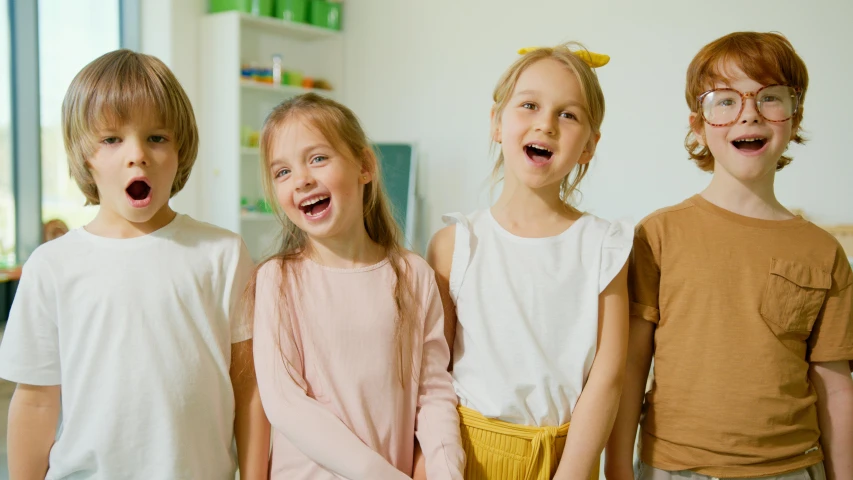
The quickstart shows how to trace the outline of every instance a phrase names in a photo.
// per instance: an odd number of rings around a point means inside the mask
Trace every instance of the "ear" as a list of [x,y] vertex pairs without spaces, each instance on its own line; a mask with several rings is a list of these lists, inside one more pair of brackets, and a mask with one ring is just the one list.
[[701,128],[694,128],[694,123],[699,115],[696,111],[689,114],[689,124],[693,134],[697,142],[703,147],[707,146],[706,144],[704,132],[704,121]]
[[[798,134],[800,130],[800,127],[803,116],[800,117],[800,122],[795,122],[792,118],[792,128],[791,137],[789,140],[789,142],[794,140]],[[798,110],[800,115],[802,115],[803,109],[801,105]]]
[[496,118],[496,104],[491,109],[490,116],[491,132],[492,140],[496,143],[502,143],[500,124],[499,119]]
[[372,148],[366,147],[362,152],[362,161],[359,176],[359,183],[366,185],[372,181],[377,170],[377,159],[375,153]]
[[580,158],[578,162],[579,165],[587,164],[591,161],[593,157],[599,141],[601,137],[601,133],[600,132],[591,136],[587,146],[582,153]]

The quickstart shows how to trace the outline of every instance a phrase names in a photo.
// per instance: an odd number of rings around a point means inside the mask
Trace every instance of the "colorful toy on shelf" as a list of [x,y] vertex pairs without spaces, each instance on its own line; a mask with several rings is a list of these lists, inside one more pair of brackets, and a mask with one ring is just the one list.
[[277,54],[272,57],[273,64],[272,71],[272,83],[275,85],[280,85],[282,82],[282,56],[279,54]]
[[327,81],[323,79],[315,79],[314,82],[313,88],[321,90],[325,90],[330,91],[332,90],[331,84]]
[[241,80],[248,80],[269,85],[277,85],[297,87],[308,89],[332,90],[331,84],[326,80],[304,75],[301,71],[295,70],[288,70],[283,67],[283,57],[280,53],[272,56],[271,67],[259,66],[255,63],[250,62],[241,64]]
[[304,78],[302,72],[296,71],[288,71],[288,77],[289,85],[292,86],[301,87]]

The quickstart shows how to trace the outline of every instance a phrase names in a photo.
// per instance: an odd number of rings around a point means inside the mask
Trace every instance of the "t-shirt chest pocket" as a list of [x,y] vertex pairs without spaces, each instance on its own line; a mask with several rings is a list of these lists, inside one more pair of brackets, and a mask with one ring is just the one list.
[[829,272],[821,268],[787,260],[774,258],[771,262],[768,282],[760,306],[760,313],[765,320],[774,324],[786,332],[807,334],[811,332],[831,284],[831,276]]

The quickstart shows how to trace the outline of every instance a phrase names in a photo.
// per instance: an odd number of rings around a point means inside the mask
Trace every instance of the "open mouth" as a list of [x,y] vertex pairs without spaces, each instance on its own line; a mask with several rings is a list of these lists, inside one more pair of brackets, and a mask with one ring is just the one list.
[[531,161],[535,163],[544,163],[549,162],[553,155],[553,152],[549,149],[544,146],[537,144],[528,144],[523,148],[526,154]]
[[147,179],[142,178],[132,180],[126,188],[126,193],[131,202],[134,207],[146,207],[150,202],[152,189]]
[[317,196],[311,197],[301,202],[299,207],[307,217],[317,217],[321,215],[329,208],[331,199],[329,195],[319,195]]
[[767,142],[767,139],[763,137],[753,137],[749,138],[744,138],[735,140],[731,142],[733,146],[739,150],[744,151],[757,151],[764,147]]

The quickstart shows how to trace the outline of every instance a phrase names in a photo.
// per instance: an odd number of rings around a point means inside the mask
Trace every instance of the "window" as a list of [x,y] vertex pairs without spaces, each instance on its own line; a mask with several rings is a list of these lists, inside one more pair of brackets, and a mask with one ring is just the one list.
[[11,76],[9,13],[8,8],[0,8],[0,269],[15,264],[15,249],[16,235],[15,212],[14,183],[14,172],[12,162],[11,101]]
[[63,220],[69,228],[81,227],[93,219],[98,207],[84,207],[85,198],[69,174],[61,127],[61,105],[67,89],[75,75],[88,63],[105,53],[120,48],[120,15],[119,0],[39,0],[39,58],[42,173],[42,220],[46,222],[55,219]]

